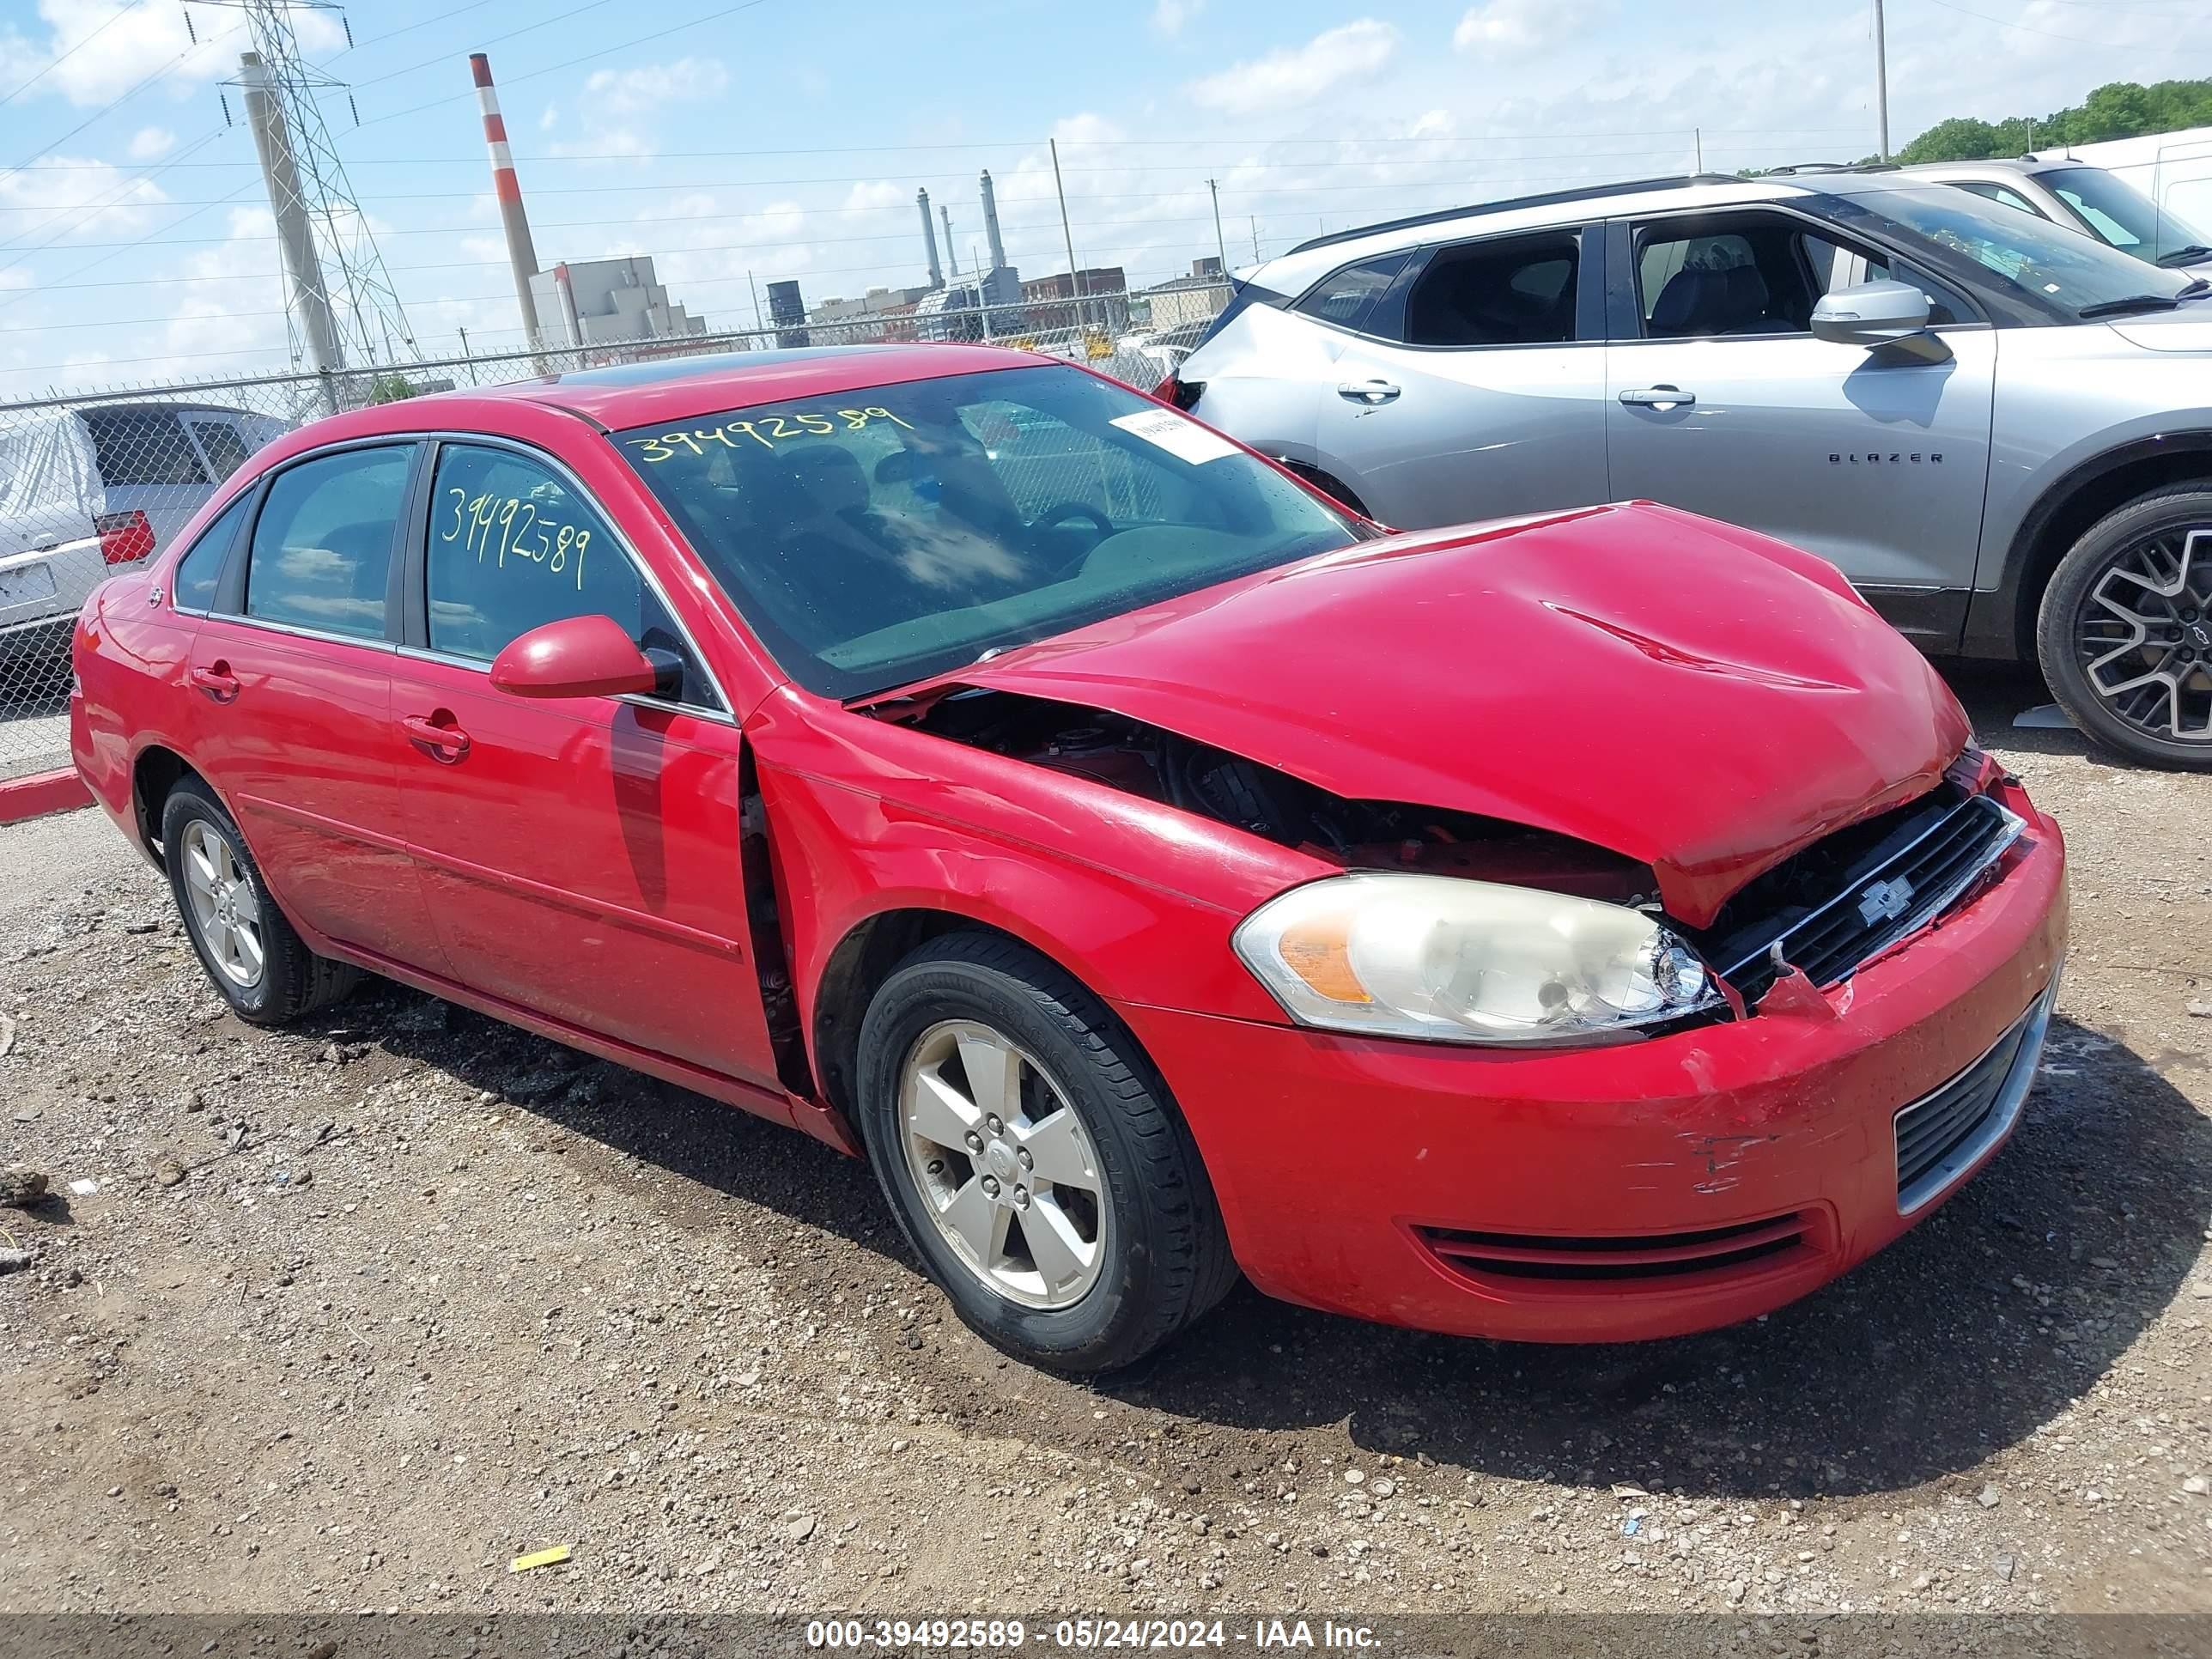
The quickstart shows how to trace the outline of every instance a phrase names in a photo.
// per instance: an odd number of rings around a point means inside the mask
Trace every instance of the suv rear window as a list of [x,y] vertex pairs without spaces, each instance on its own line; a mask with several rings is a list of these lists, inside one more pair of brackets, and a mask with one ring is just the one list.
[[94,446],[96,462],[103,483],[108,487],[167,484],[205,484],[210,482],[176,414],[131,410],[90,410],[82,415]]
[[1410,345],[1449,347],[1552,344],[1575,339],[1579,240],[1573,234],[1543,235],[1439,248],[1413,285],[1406,302],[1404,339]]

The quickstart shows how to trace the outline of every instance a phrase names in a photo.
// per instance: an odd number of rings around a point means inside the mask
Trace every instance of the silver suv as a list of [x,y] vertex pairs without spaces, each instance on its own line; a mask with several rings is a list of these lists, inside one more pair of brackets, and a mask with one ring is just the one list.
[[2081,728],[2130,757],[2165,765],[2212,767],[2212,282],[2139,262],[2089,238],[1962,191],[1870,169],[1747,179],[1707,177],[1617,185],[1421,216],[1319,239],[1256,268],[1161,395],[1285,462],[1360,511],[1393,526],[1423,527],[1635,497],[1653,498],[1767,532],[1830,558],[1882,614],[1931,653],[2039,660],[2058,698]]

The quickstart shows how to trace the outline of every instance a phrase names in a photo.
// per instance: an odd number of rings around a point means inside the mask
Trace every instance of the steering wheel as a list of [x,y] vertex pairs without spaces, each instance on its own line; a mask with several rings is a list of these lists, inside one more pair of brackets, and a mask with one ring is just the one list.
[[1050,574],[1054,580],[1075,573],[1100,543],[1116,532],[1116,527],[1100,508],[1078,499],[1060,501],[1044,509],[1029,526],[1033,532],[1051,530],[1073,519],[1087,520],[1100,532],[1089,547],[1052,568]]

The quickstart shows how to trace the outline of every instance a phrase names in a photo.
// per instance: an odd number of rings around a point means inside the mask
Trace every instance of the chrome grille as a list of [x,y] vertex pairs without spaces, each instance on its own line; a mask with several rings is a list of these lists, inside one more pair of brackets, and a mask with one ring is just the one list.
[[1850,865],[1826,896],[1817,903],[1785,905],[1774,913],[1735,927],[1708,948],[1709,959],[1724,962],[1723,975],[1747,1001],[1756,1002],[1776,979],[1775,951],[1816,986],[1829,986],[1849,977],[1858,967],[1935,919],[1968,894],[2021,835],[2024,822],[1988,795],[1961,796],[1948,787],[1936,799],[1904,814],[1898,825]]

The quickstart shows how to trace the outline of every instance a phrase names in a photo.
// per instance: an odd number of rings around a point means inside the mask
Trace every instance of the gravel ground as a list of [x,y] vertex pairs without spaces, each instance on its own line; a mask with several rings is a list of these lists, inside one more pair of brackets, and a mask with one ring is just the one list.
[[[2212,781],[2107,765],[2070,733],[2008,730],[2024,689],[1996,678],[1967,686],[1985,738],[2065,823],[2075,856],[2075,945],[2042,1079],[2013,1146],[1933,1220],[1840,1283],[1766,1320],[1692,1340],[1580,1351],[1496,1346],[1367,1327],[1237,1294],[1195,1334],[1139,1371],[1090,1389],[1014,1366],[964,1334],[899,1247],[865,1169],[796,1135],[393,987],[375,985],[295,1033],[258,1032],[230,1018],[199,975],[161,883],[94,812],[1,830],[0,1153],[50,1173],[59,1197],[0,1218],[31,1265],[0,1279],[0,1606],[15,1611],[731,1610],[1005,1613],[1229,1611],[2212,1611],[2212,1196],[2211,999]],[[557,1544],[570,1562],[513,1575],[510,1558]]]

